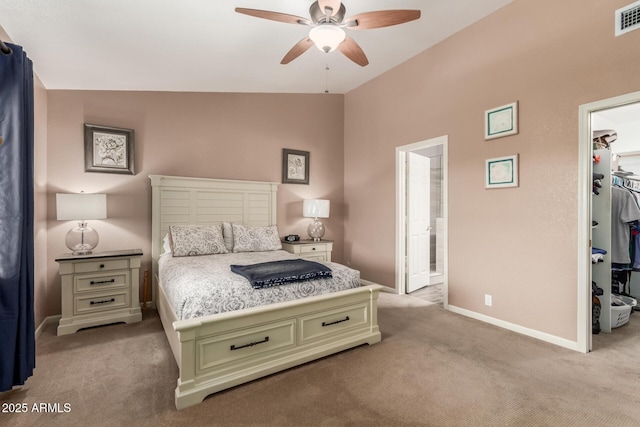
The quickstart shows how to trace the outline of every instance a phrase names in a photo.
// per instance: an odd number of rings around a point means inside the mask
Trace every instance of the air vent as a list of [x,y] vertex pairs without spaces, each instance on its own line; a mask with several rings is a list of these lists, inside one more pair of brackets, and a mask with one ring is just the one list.
[[640,1],[639,1],[617,10],[615,11],[615,35],[619,36],[626,33],[640,28]]

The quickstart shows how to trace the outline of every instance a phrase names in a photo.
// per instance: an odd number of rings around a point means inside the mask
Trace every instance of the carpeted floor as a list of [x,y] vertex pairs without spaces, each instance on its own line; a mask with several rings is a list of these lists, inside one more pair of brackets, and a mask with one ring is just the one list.
[[[38,341],[36,373],[24,386],[1,394],[0,425],[27,426],[294,426],[635,426],[640,424],[640,313],[634,313],[631,322],[609,335],[594,336],[594,345],[598,350],[586,355],[571,351],[445,311],[441,307],[410,296],[381,294],[378,314],[384,341],[372,346],[362,346],[210,396],[202,404],[177,412],[173,403],[173,392],[178,373],[158,317],[153,310],[146,310],[142,322],[130,325],[120,324],[87,329],[72,335],[56,337],[54,325],[49,325]],[[27,413],[11,413],[23,403]]]

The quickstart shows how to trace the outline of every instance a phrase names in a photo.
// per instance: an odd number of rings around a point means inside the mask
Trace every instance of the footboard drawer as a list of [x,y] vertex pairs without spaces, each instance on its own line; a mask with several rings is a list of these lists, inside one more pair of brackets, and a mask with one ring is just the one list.
[[290,348],[295,347],[295,319],[289,319],[283,321],[221,335],[203,338],[196,341],[196,368],[201,371],[222,368],[226,365],[247,362]]
[[299,318],[299,342],[303,344],[341,334],[346,334],[350,332],[369,328],[370,319],[368,303],[364,302],[359,304],[347,306],[342,308],[316,313]]

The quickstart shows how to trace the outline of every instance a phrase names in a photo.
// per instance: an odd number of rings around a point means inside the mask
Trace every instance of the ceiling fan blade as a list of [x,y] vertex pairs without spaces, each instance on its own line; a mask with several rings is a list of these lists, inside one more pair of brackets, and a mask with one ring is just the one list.
[[306,37],[293,46],[287,54],[282,58],[281,64],[287,64],[295,59],[308,50],[314,43],[307,37]]
[[359,45],[350,37],[346,37],[342,43],[338,45],[338,49],[348,58],[357,64],[363,67],[369,64],[369,62],[365,54]]
[[[384,11],[377,11],[362,13],[351,17],[346,20],[346,28],[359,30],[379,28],[396,25],[412,21],[420,18],[421,14],[421,10],[386,10]],[[355,25],[349,24],[355,22]]]
[[235,8],[235,12],[247,15],[270,20],[287,23],[308,25],[312,25],[311,21],[305,18],[293,15],[286,14],[277,12],[260,10],[255,9],[241,8]]
[[339,10],[342,2],[339,0],[318,0],[318,4],[320,8],[320,10],[324,13],[326,7],[328,7],[332,8],[332,15],[335,15]]

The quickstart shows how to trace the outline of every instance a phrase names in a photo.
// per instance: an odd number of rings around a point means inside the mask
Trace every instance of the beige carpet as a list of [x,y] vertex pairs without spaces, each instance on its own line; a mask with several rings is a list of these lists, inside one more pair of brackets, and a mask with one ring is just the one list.
[[[611,335],[597,335],[594,341],[599,350],[585,355],[551,345],[445,311],[441,307],[412,297],[383,294],[380,299],[379,318],[384,340],[374,346],[363,346],[210,396],[202,404],[177,412],[172,401],[177,371],[156,312],[147,310],[142,322],[130,325],[119,324],[83,330],[73,335],[56,337],[54,324],[47,327],[37,343],[37,370],[24,387],[0,394],[3,410],[11,403],[25,403],[28,413],[0,413],[0,425],[15,426],[246,426],[635,426],[640,424],[640,313],[634,313],[631,322]],[[48,403],[50,411],[59,408],[60,412],[33,412],[33,404]]]

